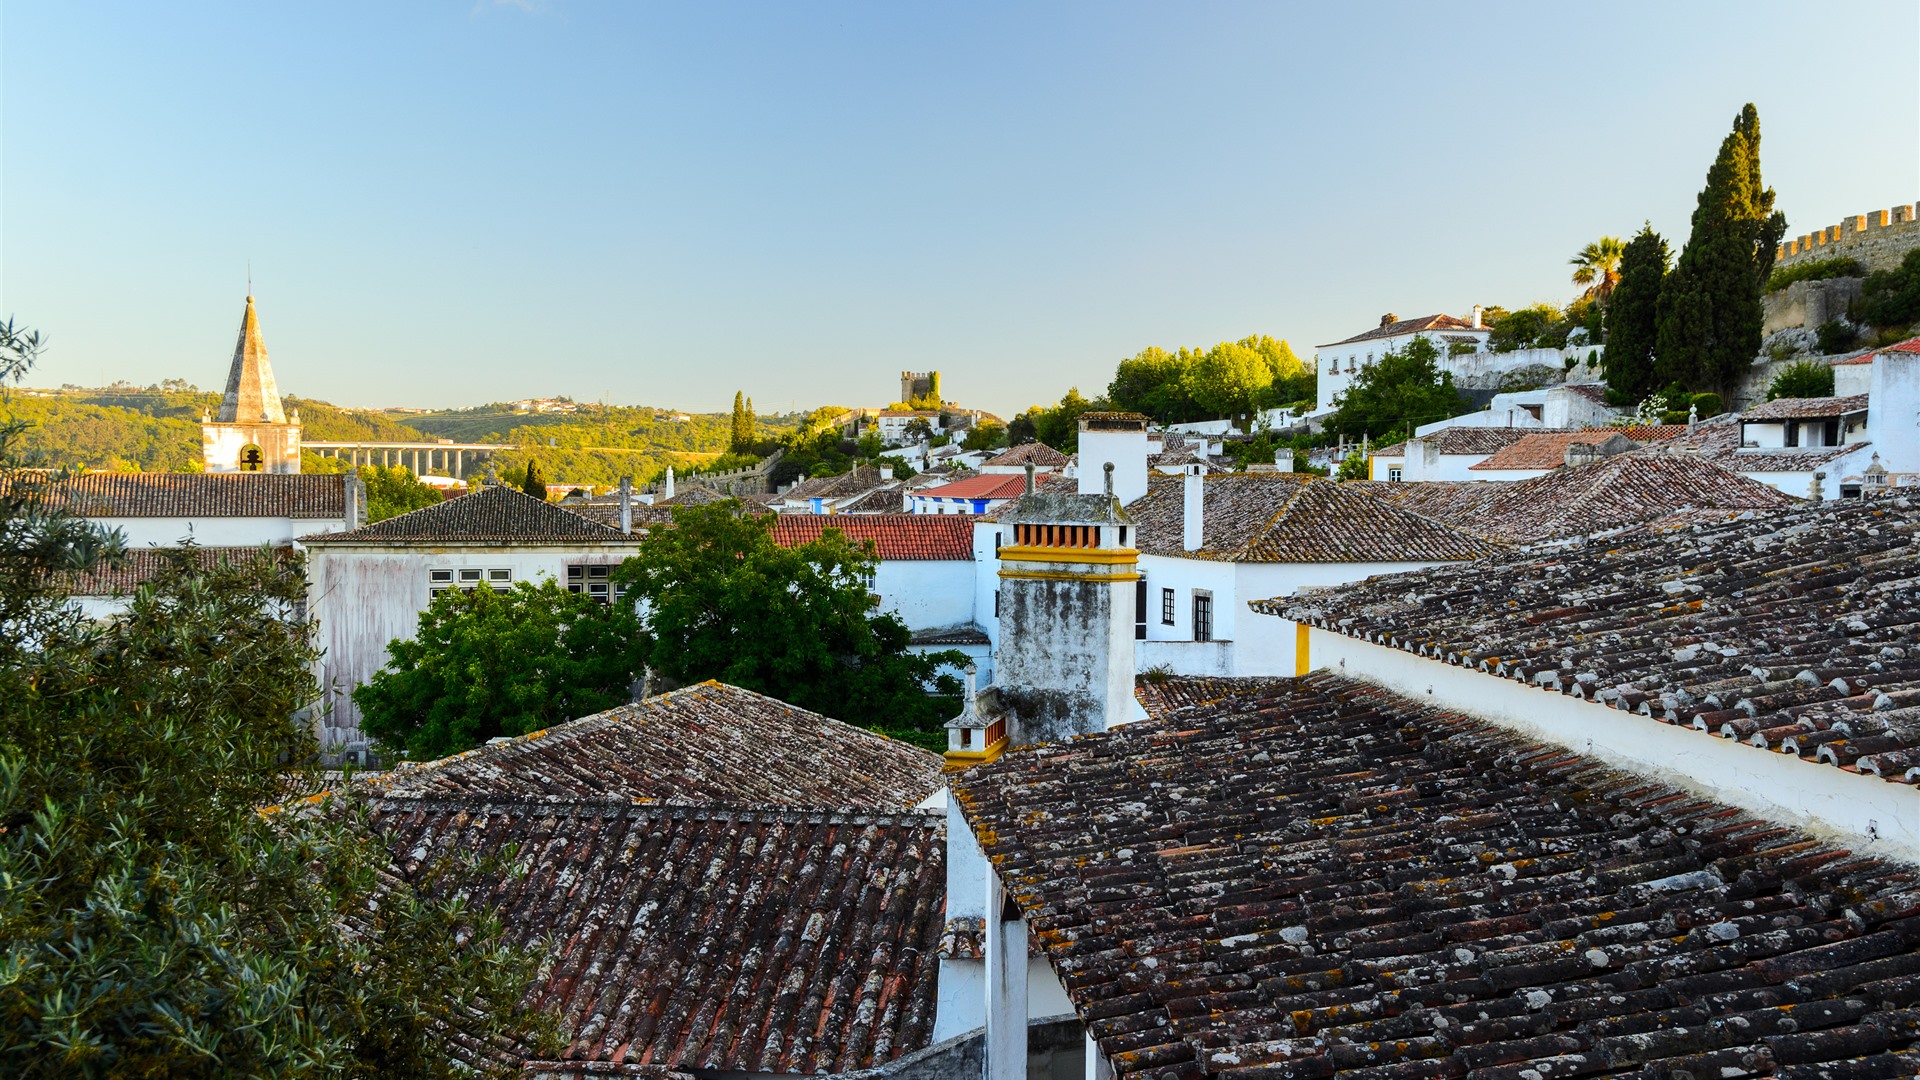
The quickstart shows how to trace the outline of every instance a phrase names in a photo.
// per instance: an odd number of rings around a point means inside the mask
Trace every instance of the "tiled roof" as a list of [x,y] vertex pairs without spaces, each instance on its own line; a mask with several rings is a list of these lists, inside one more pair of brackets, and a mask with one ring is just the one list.
[[884,483],[876,466],[859,465],[842,474],[812,478],[797,484],[784,493],[788,499],[829,498],[865,493]]
[[1859,394],[1842,397],[1808,398],[1780,398],[1757,405],[1741,415],[1741,419],[1747,421],[1764,421],[1788,419],[1820,419],[1835,418],[1868,409],[1868,394]]
[[1770,511],[1797,504],[1797,500],[1765,485],[1689,455],[1625,454],[1569,468],[1561,468],[1520,481],[1429,482],[1388,483],[1367,481],[1365,491],[1413,512],[1498,542],[1521,544],[1583,536],[1654,522],[1689,510]]
[[892,513],[882,514],[782,515],[774,524],[773,537],[776,543],[790,547],[817,540],[827,528],[841,531],[855,544],[872,541],[881,560],[972,560],[972,515],[953,515]]
[[1395,321],[1349,338],[1316,347],[1325,348],[1352,343],[1430,331],[1450,330],[1455,331],[1487,331],[1486,327],[1474,328],[1469,322],[1447,315],[1433,315],[1425,317]]
[[527,1074],[625,1075],[634,1066],[774,1073],[844,1072],[878,1065],[928,1045],[932,1028],[944,894],[944,817],[926,813],[868,814],[467,799],[381,799],[373,805],[375,824],[387,832],[400,869],[410,878],[442,859],[480,857],[482,870],[469,895],[475,906],[496,912],[512,945],[554,944],[551,964],[524,998],[526,1007],[556,1009],[569,1044],[558,1062],[524,1062]]
[[[1035,475],[1035,493],[1045,495],[1074,495],[1078,493],[1078,478],[1057,471]],[[1002,514],[1017,513],[1018,501],[1016,497],[1005,503],[999,508],[977,516],[975,520],[988,523],[1000,521]]]
[[88,472],[45,486],[44,497],[51,503],[78,515],[89,517],[257,517],[303,519],[343,519],[345,515],[345,475],[339,474],[204,473],[146,473]]
[[1007,466],[1033,464],[1038,467],[1058,467],[1067,464],[1067,455],[1043,443],[1034,442],[1019,445],[1002,452],[984,463],[989,466]]
[[1920,780],[1920,567],[1920,509],[1904,497],[1807,505],[1743,520],[1637,533],[1545,552],[1512,554],[1462,570],[1437,568],[1323,590],[1308,597],[1256,601],[1255,610],[1574,696],[1752,745],[1755,753],[1777,752],[1899,780]]
[[1882,353],[1920,353],[1920,337],[1915,337],[1875,351]]
[[[1420,438],[1443,455],[1463,455],[1484,456],[1492,454],[1516,442],[1529,435],[1566,429],[1458,426],[1440,429]],[[1389,457],[1404,456],[1407,445],[1405,441],[1373,449],[1371,455]]]
[[1289,472],[1212,473],[1204,477],[1203,547],[1191,552],[1184,550],[1184,476],[1151,475],[1147,494],[1125,508],[1138,527],[1139,549],[1144,554],[1238,562],[1287,563],[1440,561],[1474,559],[1490,553],[1495,545],[1451,527],[1395,507],[1347,485]]
[[1524,1080],[1592,1075],[1863,1077],[1913,1074],[1920,990],[1920,874],[1912,867],[1851,853],[1749,815],[1362,684],[1316,674],[1288,687],[1060,743],[1016,750],[954,778],[957,800],[1103,1054],[1120,1076],[1237,1080],[1320,1077]]
[[1569,384],[1552,388],[1564,390],[1574,395],[1597,404],[1606,404],[1606,385],[1602,383],[1587,383],[1585,384]]
[[[680,484],[673,498],[657,500],[651,504],[635,503],[632,509],[633,520],[636,527],[671,525],[673,508],[699,506],[731,501],[739,503],[741,513],[754,517],[771,515],[775,512],[759,497],[742,497],[725,494],[705,485]],[[597,499],[590,516],[612,526],[618,519],[617,504],[611,507],[611,512]]]
[[430,543],[476,541],[500,541],[526,544],[580,542],[637,542],[639,538],[626,536],[610,526],[503,485],[485,486],[468,494],[349,531],[301,538],[307,544],[360,543]]
[[903,481],[893,481],[876,488],[854,500],[840,505],[839,514],[896,514],[904,511],[908,487]]
[[367,782],[386,796],[475,796],[562,800],[599,800],[889,810],[912,806],[941,784],[942,758],[923,750],[744,689],[709,681],[521,737],[495,742],[455,756],[383,773]]
[[[130,549],[119,566],[99,565],[89,572],[72,575],[71,593],[76,596],[110,596],[130,593],[156,576],[181,549],[147,547]],[[237,565],[249,563],[265,550],[277,561],[284,562],[292,558],[293,550],[290,546],[270,547],[189,547],[196,566],[210,570],[222,563]]]
[[1158,718],[1169,712],[1190,707],[1218,702],[1230,697],[1269,693],[1283,684],[1283,680],[1271,677],[1231,677],[1219,676],[1163,678],[1136,677],[1135,696],[1150,718]]
[[921,489],[914,495],[936,498],[998,499],[1014,498],[1024,493],[1026,478],[1021,474],[981,474],[945,484]]
[[913,645],[931,646],[944,645],[973,645],[980,646],[989,645],[991,641],[987,634],[974,627],[922,629],[913,632],[910,640]]
[[1564,465],[1567,448],[1577,443],[1599,446],[1616,437],[1628,438],[1618,429],[1589,429],[1574,432],[1532,433],[1497,451],[1484,460],[1468,467],[1474,470],[1523,470],[1555,468]]
[[1138,428],[1144,430],[1145,426],[1151,423],[1151,418],[1141,413],[1122,411],[1094,411],[1080,414],[1078,419],[1082,428],[1100,429],[1105,428],[1128,430]]
[[1682,434],[1664,442],[1654,443],[1635,453],[1646,454],[1667,452],[1691,454],[1734,472],[1792,472],[1811,471],[1836,458],[1851,454],[1869,444],[1857,443],[1834,447],[1768,448],[1741,448],[1741,414],[1723,414],[1699,423],[1695,432]]

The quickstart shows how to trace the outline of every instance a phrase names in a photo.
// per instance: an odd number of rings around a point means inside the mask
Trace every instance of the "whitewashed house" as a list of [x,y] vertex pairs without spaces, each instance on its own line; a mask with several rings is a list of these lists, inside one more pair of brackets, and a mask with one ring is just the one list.
[[1485,350],[1492,330],[1482,325],[1480,308],[1476,306],[1471,320],[1464,320],[1448,315],[1437,315],[1401,320],[1391,313],[1382,316],[1377,327],[1342,340],[1318,346],[1316,352],[1318,396],[1317,412],[1329,412],[1361,371],[1389,351],[1398,352],[1417,338],[1425,337],[1437,347],[1443,359],[1455,344],[1477,352]]
[[548,578],[603,600],[612,600],[611,570],[635,551],[642,538],[500,485],[484,487],[468,495],[348,531],[302,536],[299,542],[309,550],[309,612],[319,622],[318,644],[323,651],[317,673],[323,696],[320,742],[328,750],[359,740],[358,713],[350,693],[386,664],[388,642],[415,636],[419,616],[437,594],[450,589],[510,589],[518,582]]

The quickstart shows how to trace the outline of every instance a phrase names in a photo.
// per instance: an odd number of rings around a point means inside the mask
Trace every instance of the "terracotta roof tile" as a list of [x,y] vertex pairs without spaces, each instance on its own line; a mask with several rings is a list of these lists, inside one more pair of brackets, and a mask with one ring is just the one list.
[[[1530,435],[1567,429],[1458,426],[1440,429],[1420,438],[1443,455],[1490,455]],[[1406,441],[1381,447],[1371,451],[1373,456],[1405,456]]]
[[1879,352],[1920,353],[1920,337],[1915,337],[1875,351]]
[[1431,315],[1424,317],[1396,321],[1349,338],[1315,347],[1322,348],[1429,331],[1486,331],[1485,327],[1475,328],[1469,322],[1447,315]]
[[1017,497],[1024,492],[1026,477],[1022,474],[980,474],[953,482],[929,487],[916,491],[915,495],[936,498],[1005,499]]
[[294,558],[291,546],[268,547],[194,547],[185,549],[152,547],[129,549],[123,562],[117,566],[101,565],[86,573],[72,575],[71,592],[77,596],[108,596],[128,594],[150,581],[183,550],[190,552],[195,564],[204,569],[211,569],[220,564],[238,565],[251,562],[265,550],[277,561],[285,562]]
[[1470,569],[1435,568],[1322,590],[1309,597],[1255,601],[1255,610],[1603,704],[1771,751],[1907,782],[1920,781],[1920,717],[1920,620],[1920,508],[1904,497],[1804,505],[1757,516],[1634,533],[1543,551],[1504,555]]
[[1044,443],[1034,442],[1019,445],[1004,451],[984,463],[989,466],[1023,466],[1030,462],[1038,467],[1061,467],[1069,461],[1066,455]]
[[1330,1076],[1528,1078],[1607,1074],[1893,1076],[1914,1071],[1920,980],[1920,875],[1913,867],[1848,852],[1760,819],[1359,683],[1317,674],[1274,689],[1060,743],[1016,750],[955,777],[956,800],[1104,1055],[1120,1076],[1237,1080]]
[[1366,482],[1366,492],[1413,512],[1498,542],[1521,544],[1585,536],[1658,521],[1686,511],[1771,511],[1798,504],[1798,500],[1703,460],[1687,455],[1625,454],[1569,468],[1563,467],[1521,481],[1421,482]]
[[1285,680],[1272,677],[1230,677],[1220,676],[1161,678],[1142,676],[1136,679],[1135,696],[1150,718],[1158,718],[1169,712],[1200,705],[1213,704],[1233,697],[1267,694],[1282,686]]
[[1782,398],[1760,404],[1740,415],[1746,421],[1792,419],[1825,419],[1868,410],[1868,394],[1840,397],[1810,398]]
[[839,530],[856,544],[871,540],[882,560],[971,560],[973,515],[953,515],[892,513],[880,514],[782,515],[774,524],[773,537],[776,543],[791,547],[816,540],[828,529]]
[[374,803],[373,823],[388,833],[396,861],[409,878],[441,859],[481,857],[482,875],[469,894],[474,904],[496,912],[512,945],[554,941],[551,965],[527,995],[526,1005],[556,1009],[569,1044],[559,1062],[522,1062],[528,1075],[625,1075],[633,1065],[753,1073],[840,1073],[877,1066],[928,1045],[932,1029],[944,893],[944,816],[931,813],[878,814],[455,799],[388,799]]
[[89,517],[259,517],[305,519],[343,519],[345,515],[345,474],[191,473],[140,473],[90,472],[45,485],[44,494],[49,501],[79,515]]
[[876,466],[859,465],[842,474],[811,478],[795,485],[783,494],[786,498],[796,499],[844,497],[868,492],[884,483]]
[[1857,443],[1834,447],[1768,448],[1742,448],[1741,414],[1723,414],[1698,423],[1696,430],[1646,447],[1638,454],[1671,453],[1689,454],[1735,472],[1783,472],[1810,471],[1836,458],[1851,454],[1869,444]]
[[708,681],[521,737],[492,743],[465,753],[372,776],[366,783],[386,796],[481,796],[573,801],[581,799],[844,809],[897,809],[912,806],[941,785],[942,758],[926,751],[738,687]]
[[301,538],[305,544],[497,541],[528,544],[579,542],[638,542],[638,537],[625,536],[610,526],[503,485],[493,485],[459,497],[349,531]]
[[1621,430],[1604,428],[1569,432],[1531,433],[1492,454],[1484,460],[1468,467],[1474,470],[1517,470],[1550,469],[1564,465],[1567,448],[1575,444],[1601,445],[1615,438],[1629,439]]
[[1191,552],[1184,549],[1184,476],[1151,475],[1147,495],[1126,507],[1126,513],[1138,525],[1139,549],[1143,554],[1254,563],[1409,562],[1476,559],[1495,550],[1494,544],[1381,501],[1352,486],[1289,472],[1214,473],[1203,477],[1204,507],[1203,547]]
[[841,514],[896,514],[904,512],[908,487],[903,481],[893,481],[876,488],[854,500],[840,505],[837,512]]

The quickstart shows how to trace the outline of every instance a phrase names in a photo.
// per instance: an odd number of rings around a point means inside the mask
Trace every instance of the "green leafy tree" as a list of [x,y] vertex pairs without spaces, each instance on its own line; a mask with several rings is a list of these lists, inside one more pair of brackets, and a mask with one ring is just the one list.
[[1876,327],[1901,327],[1920,320],[1920,247],[1907,253],[1898,267],[1868,275],[1862,285],[1861,292],[1853,306],[1853,313],[1857,319]]
[[1206,418],[1206,409],[1194,400],[1188,390],[1187,373],[1198,355],[1184,347],[1177,353],[1169,353],[1156,346],[1151,346],[1120,362],[1108,390],[1108,397],[1118,409],[1142,413],[1163,424],[1188,422]]
[[1222,342],[1209,350],[1187,369],[1185,377],[1188,394],[1201,406],[1217,417],[1230,417],[1250,413],[1270,400],[1275,371],[1265,355],[1241,343]]
[[1052,407],[1028,411],[1032,418],[1036,440],[1068,454],[1076,452],[1080,415],[1095,409],[1095,403],[1085,398],[1077,388],[1072,388]]
[[1370,479],[1370,464],[1367,456],[1355,448],[1342,461],[1334,477],[1339,482]]
[[[444,497],[439,490],[418,480],[410,470],[402,466],[373,465],[364,469],[361,474],[366,487],[368,521],[379,521],[441,502]],[[544,499],[544,487],[540,494]]]
[[1808,398],[1829,397],[1833,395],[1835,386],[1835,376],[1831,366],[1817,361],[1803,360],[1787,366],[1775,374],[1768,387],[1767,400],[1771,401],[1780,398]]
[[884,443],[877,430],[869,430],[857,441],[857,451],[860,458],[868,460],[877,458],[883,453],[885,448]]
[[605,710],[629,700],[633,681],[641,669],[643,651],[637,640],[638,622],[628,605],[608,605],[544,578],[540,583],[520,582],[510,591],[450,589],[440,594],[420,616],[416,637],[389,643],[389,662],[352,696],[362,712],[362,729],[389,746],[417,758],[435,758],[476,746],[493,737],[519,735]]
[[745,400],[744,391],[737,391],[731,412],[729,449],[738,452],[751,444],[753,440],[753,424]]
[[1561,348],[1572,326],[1561,309],[1550,303],[1540,302],[1511,312],[1503,312],[1499,318],[1488,322],[1491,329],[1489,344],[1494,352],[1505,352],[1533,348]]
[[1624,257],[1624,246],[1618,237],[1604,236],[1596,241],[1588,244],[1568,262],[1575,267],[1571,277],[1572,283],[1585,287],[1585,297],[1605,305],[1621,277],[1620,267]]
[[520,482],[520,489],[527,494],[543,500],[547,499],[547,479],[545,473],[537,459],[530,459],[527,463]]
[[1471,412],[1471,403],[1454,389],[1451,373],[1439,370],[1437,346],[1421,335],[1399,350],[1388,350],[1376,363],[1363,369],[1335,401],[1336,410],[1324,424],[1327,432],[1356,439],[1365,435],[1377,441],[1408,434],[1418,425]]
[[940,670],[966,662],[957,651],[919,655],[906,651],[911,635],[895,614],[874,612],[870,584],[878,562],[870,547],[855,547],[839,530],[827,530],[820,540],[786,549],[773,541],[771,517],[744,515],[738,503],[729,501],[673,510],[674,528],[654,531],[616,574],[627,585],[626,601],[638,607],[645,660],[653,671],[681,684],[715,678],[871,729],[936,732],[952,714],[952,702],[929,696],[929,688],[945,696],[958,692],[958,681]]
[[1661,291],[1671,257],[1665,240],[1645,224],[1625,246],[1620,262],[1620,277],[1608,306],[1606,347],[1601,360],[1610,399],[1617,404],[1630,404],[1645,399],[1659,385],[1655,357]]
[[962,442],[963,449],[970,451],[979,451],[993,449],[1007,445],[1008,428],[1004,425],[988,421],[977,424],[968,431]]
[[932,426],[925,417],[915,417],[904,426],[904,434],[910,441],[929,441],[933,436]]
[[1759,162],[1760,132],[1757,110],[1749,103],[1737,118],[1708,174],[1693,215],[1689,240],[1664,283],[1659,300],[1657,351],[1661,378],[1728,393],[1759,352],[1763,319],[1761,300],[1778,242],[1786,229],[1785,216],[1773,210],[1774,192],[1762,185]]
[[[458,1077],[467,1044],[529,1043],[553,1053],[553,1020],[515,1007],[536,970],[533,957],[502,947],[499,922],[460,900],[462,867],[443,863],[411,881],[396,876],[389,853],[350,799],[326,799],[311,732],[299,712],[315,699],[308,627],[289,618],[306,594],[300,566],[266,555],[214,562],[189,549],[172,556],[115,621],[96,625],[67,604],[71,575],[116,555],[118,540],[44,502],[33,476],[19,472],[18,422],[0,423],[0,882],[0,1074],[19,1077],[235,1076]],[[39,344],[8,324],[0,334],[0,378],[18,378]]]
[[1007,441],[1009,446],[1017,446],[1038,441],[1036,416],[1044,410],[1039,406],[1033,406],[1009,421],[1007,429]]

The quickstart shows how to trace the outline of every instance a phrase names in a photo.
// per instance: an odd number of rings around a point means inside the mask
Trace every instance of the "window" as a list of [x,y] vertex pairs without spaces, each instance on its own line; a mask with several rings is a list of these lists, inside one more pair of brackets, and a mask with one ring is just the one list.
[[469,592],[484,583],[497,592],[511,591],[513,576],[512,568],[429,568],[429,596],[437,596],[453,587]]
[[1171,626],[1175,624],[1176,590],[1164,587],[1161,591],[1161,621],[1163,625]]
[[1788,447],[1799,447],[1799,424],[1795,421],[1788,421],[1785,426],[1785,433],[1784,444]]
[[585,593],[600,603],[610,603],[624,594],[624,588],[611,581],[612,566],[605,564],[572,564],[567,567],[567,591],[575,593]]
[[1193,640],[1197,642],[1207,642],[1212,640],[1213,624],[1213,598],[1209,592],[1195,590],[1193,596]]
[[1146,580],[1136,581],[1135,612],[1135,640],[1146,640],[1147,636],[1148,602],[1148,586]]
[[1001,593],[997,589],[994,593],[994,616],[998,619],[1001,615]]
[[1391,482],[1400,482],[1403,478],[1403,470],[1399,467],[1389,467],[1387,479]]

